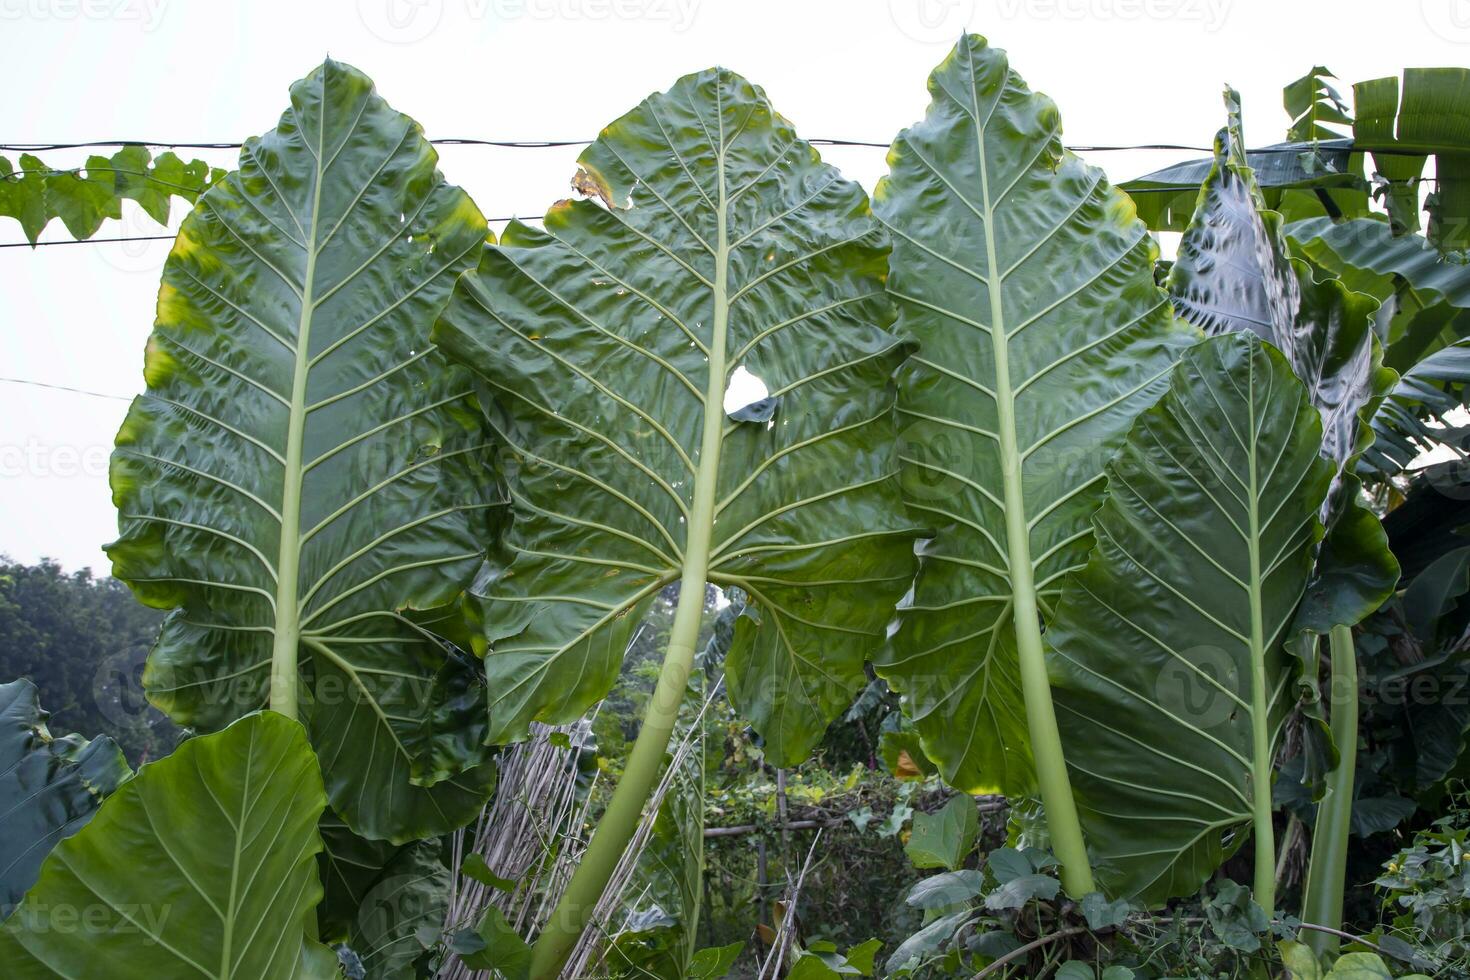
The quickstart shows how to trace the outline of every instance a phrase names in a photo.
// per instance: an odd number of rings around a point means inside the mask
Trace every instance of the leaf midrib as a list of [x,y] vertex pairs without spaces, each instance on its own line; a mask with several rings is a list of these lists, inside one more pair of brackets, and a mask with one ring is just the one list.
[[312,153],[315,164],[305,269],[300,297],[301,306],[296,341],[292,393],[289,401],[286,458],[283,468],[280,532],[277,560],[276,622],[272,658],[270,708],[294,719],[297,715],[297,684],[301,603],[298,584],[302,543],[300,531],[305,426],[308,410],[307,393],[311,362],[310,335],[315,304],[314,294],[322,184],[324,175],[323,150],[326,106],[325,83],[327,73],[323,70],[319,87],[319,115],[316,147],[313,152],[303,136],[303,146]]
[[729,259],[731,244],[729,239],[723,107],[720,98],[721,80],[717,75],[715,89],[720,136],[716,160],[717,184],[715,276],[711,289],[713,303],[711,337],[703,412],[700,454],[697,463],[685,545],[683,550],[682,589],[696,588],[702,593],[708,579],[716,513],[719,466],[724,433],[723,397],[727,370],[729,308],[732,300],[729,289]]
[[981,206],[985,243],[986,277],[990,311],[989,336],[992,344],[996,410],[1007,542],[1007,568],[1015,614],[1012,618],[1016,631],[1024,681],[1028,648],[1034,643],[1036,655],[1040,654],[1039,622],[1036,609],[1034,576],[1021,475],[1022,457],[1018,447],[1014,399],[1008,361],[1008,332],[1006,328],[1003,292],[1004,285],[997,253],[993,207],[991,202],[984,122],[979,111],[975,69],[970,54],[971,108],[976,128],[975,140],[980,181]]

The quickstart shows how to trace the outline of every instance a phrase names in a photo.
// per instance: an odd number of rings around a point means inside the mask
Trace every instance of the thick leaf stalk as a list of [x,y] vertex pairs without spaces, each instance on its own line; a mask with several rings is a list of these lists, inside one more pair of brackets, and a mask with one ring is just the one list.
[[[1338,756],[1338,765],[1327,777],[1327,790],[1318,807],[1301,918],[1304,922],[1341,930],[1348,846],[1351,824],[1358,735],[1358,681],[1356,656],[1350,627],[1336,626],[1330,633],[1331,663],[1331,729]],[[1339,937],[1329,933],[1309,931],[1304,940],[1320,955],[1336,952],[1340,944]]]
[[[531,980],[553,980],[575,945],[635,833],[657,783],[690,681],[703,609],[713,531],[724,413],[714,409],[723,402],[727,354],[729,237],[727,210],[721,207],[717,217],[713,323],[700,453],[679,597],[665,658],[639,733],[621,779],[565,892],[533,948]],[[724,166],[720,166],[718,201],[727,200]]]
[[696,641],[704,602],[704,577],[692,574],[683,581],[666,654],[638,736],[628,758],[624,772],[567,887],[532,949],[531,980],[555,980],[579,939],[643,817],[644,810],[658,782],[693,667]]

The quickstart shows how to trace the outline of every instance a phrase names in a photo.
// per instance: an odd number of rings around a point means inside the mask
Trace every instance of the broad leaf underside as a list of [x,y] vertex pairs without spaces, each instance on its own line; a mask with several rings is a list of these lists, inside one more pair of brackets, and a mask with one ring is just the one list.
[[[484,589],[492,739],[522,738],[530,721],[571,722],[609,690],[631,633],[652,597],[685,570],[750,594],[754,617],[740,630],[727,664],[732,698],[764,735],[772,758],[788,764],[801,758],[863,682],[862,662],[882,638],[890,608],[911,581],[912,537],[898,497],[890,376],[908,349],[884,329],[893,317],[883,290],[887,245],[861,189],[825,164],[749,82],[719,68],[687,77],[610,125],[581,158],[580,184],[604,201],[561,202],[547,213],[544,232],[515,224],[460,284],[434,335],[454,356],[475,368],[488,385],[487,409],[502,440],[516,513],[500,572]],[[733,422],[721,408],[728,377],[740,366],[765,381],[776,406],[769,421]],[[704,437],[706,411],[721,413],[712,448]]]
[[[1281,354],[1247,335],[1236,333],[1209,340],[1184,354],[1165,398],[1141,416],[1107,473],[1109,493],[1094,518],[1097,547],[1084,570],[1070,578],[1049,637],[1056,705],[1073,786],[1099,884],[1107,891],[1152,903],[1197,891],[1253,817],[1252,803],[1271,786],[1256,784],[1255,773],[1271,771],[1299,668],[1283,650],[1321,531],[1318,515],[1333,469],[1319,454],[1321,429],[1316,410]],[[1256,752],[1258,733],[1267,752]]]
[[[1151,272],[1156,251],[1128,198],[1110,186],[1102,173],[1062,149],[1056,107],[1010,71],[1004,53],[969,35],[929,79],[932,101],[925,119],[899,136],[889,154],[890,172],[875,191],[875,211],[895,238],[889,289],[900,306],[899,328],[921,345],[899,380],[907,504],[936,534],[921,547],[921,568],[911,605],[900,610],[902,625],[878,670],[904,693],[925,748],[952,784],[971,791],[1029,792],[1035,784],[1017,661],[1013,615],[1016,592],[1033,590],[1043,617],[1050,614],[1067,572],[1084,564],[1091,542],[1088,518],[1102,496],[1102,468],[1138,411],[1156,399],[1178,350],[1195,337],[1177,326]],[[1007,470],[1016,474],[1013,497],[1005,489]]]
[[149,390],[135,401],[118,436],[111,477],[121,537],[108,548],[116,573],[150,606],[176,607],[150,657],[145,682],[150,698],[179,723],[214,730],[267,703],[274,646],[295,647],[305,675],[303,707],[334,806],[364,836],[403,839],[444,833],[477,811],[490,773],[477,731],[443,708],[447,693],[475,683],[475,663],[454,657],[399,612],[444,603],[459,591],[477,566],[498,497],[487,467],[489,437],[478,418],[467,373],[447,366],[427,336],[459,272],[471,264],[486,234],[481,216],[464,192],[445,184],[417,124],[388,107],[361,73],[330,61],[292,89],[292,105],[275,130],[244,144],[239,167],[205,195],[184,223],[165,268],[144,370]]

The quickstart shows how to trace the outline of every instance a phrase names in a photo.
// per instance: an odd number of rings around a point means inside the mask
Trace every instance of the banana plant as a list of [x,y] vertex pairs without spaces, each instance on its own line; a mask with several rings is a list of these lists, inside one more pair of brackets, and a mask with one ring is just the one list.
[[1270,914],[1274,905],[1273,770],[1301,661],[1286,651],[1286,640],[1308,580],[1333,466],[1321,456],[1322,423],[1306,389],[1279,351],[1246,332],[1231,332],[1205,341],[1182,356],[1166,395],[1139,418],[1107,472],[1108,494],[1093,519],[1096,545],[1087,565],[1067,582],[1050,635],[1052,676],[1068,763],[1100,884],[1107,893],[1152,904],[1196,890],[1249,833],[1255,841],[1255,900]]
[[564,896],[537,940],[531,976],[553,978],[576,941],[632,835],[656,781],[690,674],[706,583],[738,587],[751,598],[726,663],[729,696],[764,738],[768,760],[788,767],[802,758],[865,682],[863,664],[882,640],[891,609],[912,580],[914,530],[899,500],[892,374],[911,348],[886,330],[894,315],[883,290],[888,244],[859,186],[843,178],[772,109],[763,91],[723,68],[687,76],[609,125],[582,155],[576,185],[597,199],[557,203],[540,231],[515,222],[458,284],[433,340],[481,376],[516,515],[475,602],[485,630],[491,740],[524,739],[529,722],[567,723],[608,692],[632,630],[659,589],[678,581],[681,590],[662,671],[621,781]]
[[215,183],[185,221],[164,268],[155,327],[143,365],[148,390],[134,401],[118,435],[110,473],[121,536],[107,547],[115,572],[145,604],[171,609],[143,679],[149,698],[179,724],[210,732],[262,706],[307,723],[334,810],[361,836],[400,842],[446,833],[477,813],[493,778],[478,705],[479,665],[431,637],[408,613],[451,601],[478,567],[502,505],[468,372],[447,365],[427,336],[459,273],[473,264],[486,237],[485,221],[467,195],[446,183],[417,124],[388,106],[361,72],[330,60],[291,88],[291,104],[276,129],[244,143],[239,168]]
[[1470,382],[1470,359],[1465,352],[1470,343],[1470,271],[1462,254],[1442,252],[1414,233],[1395,237],[1386,221],[1360,220],[1335,224],[1310,219],[1285,227],[1292,248],[1315,265],[1330,271],[1351,288],[1375,296],[1383,306],[1375,327],[1385,347],[1384,364],[1400,373],[1401,380],[1372,416],[1375,439],[1356,467],[1365,480],[1379,484],[1405,472],[1417,457],[1453,441],[1458,431],[1444,416],[1465,402],[1465,388]]
[[219,732],[187,740],[172,754],[146,766],[108,798],[86,826],[58,844],[43,865],[38,880],[0,932],[0,961],[15,980],[48,980],[106,976],[120,980],[183,976],[228,980],[247,977],[330,980],[339,976],[336,955],[315,939],[315,907],[322,894],[315,859],[322,846],[316,825],[326,803],[320,769],[301,724],[274,712],[256,712]]
[[1166,296],[1153,282],[1156,248],[1126,197],[1061,145],[1059,116],[1052,101],[1029,90],[1002,53],[977,36],[965,36],[930,77],[931,103],[924,121],[898,135],[889,154],[890,171],[875,190],[874,210],[895,238],[889,291],[899,305],[899,328],[921,344],[901,378],[899,411],[904,427],[905,503],[935,530],[921,548],[921,568],[891,647],[877,662],[878,671],[902,692],[925,748],[950,784],[969,792],[1040,793],[1068,891],[1078,895],[1094,890],[1067,775],[1047,677],[1043,629],[1053,618],[1065,574],[1085,563],[1092,537],[1088,518],[1101,500],[1103,467],[1137,413],[1158,398],[1178,353],[1198,336],[1175,321]]
[[112,739],[103,735],[89,741],[78,735],[53,736],[46,725],[47,713],[41,709],[35,685],[27,679],[0,685],[0,800],[6,801],[0,816],[0,920],[7,918],[26,890],[34,883],[42,862],[56,842],[71,835],[89,821],[102,801],[132,774],[120,749]]
[[1387,221],[1367,218],[1334,223],[1326,219],[1310,219],[1288,223],[1283,230],[1294,253],[1341,279],[1350,289],[1376,297],[1386,313],[1375,324],[1385,349],[1384,364],[1402,373],[1427,356],[1470,335],[1470,269],[1464,253],[1446,252],[1432,246],[1420,235],[1395,236]]

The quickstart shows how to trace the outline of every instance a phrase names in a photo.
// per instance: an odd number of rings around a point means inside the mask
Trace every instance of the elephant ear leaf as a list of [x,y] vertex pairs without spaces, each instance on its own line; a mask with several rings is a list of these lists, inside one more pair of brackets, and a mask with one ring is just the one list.
[[90,819],[104,798],[132,774],[114,740],[103,735],[88,741],[76,735],[53,737],[46,726],[47,713],[40,708],[36,689],[30,680],[22,679],[0,686],[0,800],[5,801],[0,817],[0,919],[7,917],[26,890],[34,883],[43,860],[56,842],[76,832]]
[[1068,580],[1051,632],[1051,674],[1069,770],[1099,883],[1108,894],[1154,903],[1194,892],[1226,856],[1227,844],[1252,823],[1270,847],[1271,775],[1300,664],[1283,647],[1308,577],[1332,467],[1320,454],[1321,425],[1305,389],[1279,352],[1244,333],[1209,339],[1183,356],[1165,398],[1141,416],[1107,471],[1108,495],[1094,518],[1096,546],[1087,566]]
[[1373,442],[1371,415],[1395,382],[1394,372],[1383,367],[1383,351],[1373,329],[1378,300],[1351,290],[1334,275],[1318,277],[1310,264],[1290,257],[1282,216],[1266,208],[1245,156],[1238,94],[1227,89],[1228,126],[1217,136],[1215,165],[1201,192],[1196,212],[1185,232],[1168,284],[1178,313],[1211,334],[1241,331],[1252,333],[1281,349],[1323,418],[1322,454],[1335,466],[1332,490],[1323,504],[1322,518],[1327,531],[1291,643],[1309,663],[1308,678],[1315,678],[1315,645],[1302,634],[1324,635],[1335,625],[1353,626],[1383,603],[1398,582],[1399,570],[1377,516],[1362,502],[1356,461]]
[[1238,93],[1228,87],[1225,91],[1228,122],[1215,138],[1215,163],[1201,188],[1194,215],[1184,233],[1168,278],[1168,289],[1177,314],[1211,335],[1245,330],[1281,346],[1282,339],[1290,336],[1300,302],[1299,285],[1286,251],[1281,215],[1267,209],[1246,155]]
[[338,976],[335,955],[313,939],[312,916],[322,893],[314,857],[322,847],[316,824],[326,802],[319,768],[300,724],[272,711],[248,716],[218,733],[188,739],[173,754],[146,766],[112,795],[79,833],[61,842],[43,864],[39,879],[0,932],[0,958],[11,978],[105,977],[127,980],[174,976],[294,978],[324,980]]
[[924,120],[898,136],[889,155],[890,171],[875,190],[875,211],[895,238],[889,289],[899,305],[899,327],[920,343],[900,377],[899,412],[903,430],[905,503],[935,531],[921,549],[921,570],[893,642],[876,667],[903,694],[927,753],[952,785],[973,792],[1029,793],[1037,786],[1026,707],[1048,701],[1038,617],[1049,617],[1067,572],[1084,564],[1090,544],[1089,517],[1102,497],[1102,468],[1138,412],[1158,397],[1178,352],[1198,337],[1177,325],[1152,274],[1157,251],[1128,198],[1061,145],[1060,120],[1052,100],[1030,91],[1001,51],[967,35],[930,77],[931,104]]
[[459,272],[472,265],[486,237],[484,220],[464,192],[445,183],[417,123],[388,106],[361,72],[330,61],[291,88],[291,105],[275,130],[244,143],[239,168],[214,184],[185,221],[165,267],[145,363],[147,391],[135,400],[118,435],[110,473],[121,537],[107,548],[117,574],[150,606],[174,608],[150,657],[144,680],[150,699],[180,724],[212,731],[267,703],[306,719],[334,808],[360,835],[399,841],[442,834],[472,818],[486,796],[490,772],[480,728],[450,704],[466,686],[479,689],[479,667],[433,639],[405,613],[444,603],[459,594],[478,566],[499,500],[469,375],[445,362],[427,335]]
[[[516,513],[497,572],[482,590],[492,740],[524,739],[530,722],[569,723],[610,690],[630,635],[659,590],[676,581],[702,598],[706,583],[738,587],[750,597],[726,664],[731,699],[762,734],[771,761],[788,766],[803,757],[865,682],[863,662],[881,642],[892,607],[911,582],[914,533],[899,500],[891,375],[910,348],[886,330],[893,313],[883,290],[888,245],[861,188],[827,166],[753,84],[721,68],[687,76],[608,126],[581,157],[577,186],[600,199],[558,203],[546,214],[544,231],[514,223],[459,285],[434,334],[437,343],[481,375],[492,395],[485,406],[501,439]],[[730,382],[742,370],[760,381],[760,397],[741,400]]]

